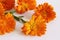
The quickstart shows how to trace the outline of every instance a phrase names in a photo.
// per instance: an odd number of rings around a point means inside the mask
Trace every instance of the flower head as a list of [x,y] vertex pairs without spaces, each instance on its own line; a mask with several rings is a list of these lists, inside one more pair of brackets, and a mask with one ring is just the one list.
[[13,16],[11,15],[13,14],[8,13],[8,14],[1,16],[0,17],[0,35],[13,31],[15,28],[15,21]]
[[35,15],[33,15],[30,21],[25,23],[23,27],[22,28],[22,32],[27,35],[37,36],[35,35],[41,36],[45,34],[46,28],[46,23],[44,19],[43,20],[42,16],[38,16],[37,19]]
[[28,4],[28,8],[31,10],[35,8],[36,6],[36,0],[18,0],[18,4],[22,4],[20,3],[23,2],[27,4]]
[[43,17],[46,21],[46,22],[50,22],[52,20],[56,17],[56,13],[53,11],[53,7],[47,3],[43,3],[45,4],[39,5],[37,8],[36,6],[35,13],[36,11],[35,15],[42,15]]
[[26,3],[22,2],[22,3],[19,4],[21,5],[16,6],[15,9],[17,13],[21,14],[27,11],[28,11],[28,5]]

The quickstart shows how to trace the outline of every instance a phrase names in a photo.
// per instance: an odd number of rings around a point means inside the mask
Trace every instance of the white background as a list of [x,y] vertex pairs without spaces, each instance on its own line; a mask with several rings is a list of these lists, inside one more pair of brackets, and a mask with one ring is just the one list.
[[[58,0],[37,0],[37,6],[39,4],[43,4],[44,2],[48,2],[50,4],[54,7],[54,11],[56,11],[56,19],[47,24],[47,29],[46,34],[40,37],[38,36],[27,36],[22,33],[20,29],[21,29],[22,25],[21,23],[17,22],[16,23],[16,29],[12,32],[4,35],[0,35],[0,40],[60,40],[60,1]],[[22,15],[26,16],[24,17],[28,19],[32,16],[28,13],[30,13],[33,14],[31,13],[33,12],[28,12]],[[30,17],[29,18],[29,16],[30,16]]]

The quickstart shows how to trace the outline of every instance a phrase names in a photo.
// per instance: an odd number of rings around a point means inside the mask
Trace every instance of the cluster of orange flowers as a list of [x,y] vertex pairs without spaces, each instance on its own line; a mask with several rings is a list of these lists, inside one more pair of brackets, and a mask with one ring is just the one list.
[[22,32],[25,32],[23,33],[27,35],[31,35],[36,36],[34,35],[43,36],[41,35],[45,34],[46,28],[46,23],[47,23],[53,20],[56,16],[56,14],[53,10],[52,6],[50,5],[47,4],[49,3],[45,3],[41,5],[40,4],[37,8],[36,6],[35,12],[32,16],[32,17],[29,22],[25,23],[23,27],[22,28]]
[[[5,34],[5,33],[13,31],[15,28],[16,23],[13,15],[9,12],[8,11],[6,15],[5,12],[6,11],[11,10],[13,7],[15,11],[20,14],[25,12],[29,10],[34,10],[35,12],[32,16],[32,18],[30,19],[31,20],[25,23],[24,24],[22,28],[22,32],[26,35],[31,35],[36,36],[34,35],[40,36],[44,35],[46,31],[46,23],[48,23],[53,20],[56,16],[56,14],[53,10],[53,7],[47,3],[45,3],[37,6],[39,7],[36,7],[36,0],[18,0],[17,3],[19,5],[15,6],[15,0],[0,0],[0,35]],[[19,19],[18,17],[17,19]],[[16,17],[15,16],[15,18],[16,18]],[[23,21],[23,20],[22,19],[22,21]]]

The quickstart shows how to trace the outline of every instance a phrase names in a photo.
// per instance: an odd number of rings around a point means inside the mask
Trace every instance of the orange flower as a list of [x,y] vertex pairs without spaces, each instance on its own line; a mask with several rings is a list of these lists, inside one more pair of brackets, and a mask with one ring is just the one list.
[[21,4],[21,2],[26,2],[24,3],[28,4],[28,8],[31,10],[35,8],[36,6],[36,0],[18,0],[18,4]]
[[24,1],[28,4],[28,8],[31,10],[35,9],[36,7],[36,0],[26,0]]
[[25,23],[23,27],[22,28],[22,32],[27,35],[37,36],[35,35],[41,36],[45,34],[46,28],[46,23],[44,19],[43,19],[41,15],[36,18],[36,17],[37,16],[33,15],[30,21]]
[[15,3],[15,0],[2,0],[0,1],[5,9],[5,10],[9,10],[13,8]]
[[15,28],[15,21],[12,15],[13,14],[8,13],[8,14],[1,16],[0,17],[0,35],[13,31]]
[[36,8],[36,0],[18,0],[18,6],[15,7],[16,11],[21,14],[22,13],[26,12],[27,10],[31,10],[35,8]]
[[15,7],[16,12],[20,14],[24,13],[24,12],[28,11],[28,8],[27,3],[26,5],[23,1],[21,4]]
[[35,15],[42,15],[43,17],[46,21],[46,22],[50,22],[52,20],[56,17],[56,13],[53,11],[53,7],[47,3],[43,3],[45,4],[39,5],[37,8],[36,6],[35,13],[36,11]]
[[18,6],[15,7],[16,11],[17,12],[21,14],[29,10],[31,10],[35,8],[36,8],[36,0],[28,0],[30,1],[26,0],[18,0]]
[[2,3],[0,3],[0,16],[3,15],[5,10],[4,9],[2,5]]

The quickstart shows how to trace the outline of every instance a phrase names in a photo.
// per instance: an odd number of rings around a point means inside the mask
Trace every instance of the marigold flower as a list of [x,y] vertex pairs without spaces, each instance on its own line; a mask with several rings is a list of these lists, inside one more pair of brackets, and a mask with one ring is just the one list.
[[15,7],[16,12],[20,14],[24,13],[24,12],[28,11],[28,5],[23,2],[21,4]]
[[2,5],[2,3],[0,3],[0,16],[4,14],[5,11]]
[[15,0],[2,0],[0,1],[5,9],[5,10],[9,10],[13,8],[15,3]]
[[56,13],[53,11],[53,7],[47,3],[43,3],[45,4],[39,5],[37,8],[36,6],[35,13],[36,11],[35,15],[42,15],[43,17],[46,21],[46,22],[50,22],[52,20],[56,17]]
[[[27,4],[28,7],[27,8],[31,10],[35,8],[36,8],[36,0],[18,0],[18,5],[21,5],[21,3],[24,3]],[[24,5],[25,4],[23,4],[23,5]]]
[[37,19],[35,15],[33,15],[30,21],[25,23],[23,27],[22,28],[22,32],[27,35],[37,36],[35,35],[41,36],[45,34],[46,28],[46,23],[44,19],[43,20],[42,16],[38,16]]
[[11,15],[13,14],[8,13],[8,14],[1,16],[0,17],[0,35],[2,35],[9,32],[13,31],[15,28],[15,24],[16,24],[13,16]]

